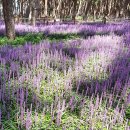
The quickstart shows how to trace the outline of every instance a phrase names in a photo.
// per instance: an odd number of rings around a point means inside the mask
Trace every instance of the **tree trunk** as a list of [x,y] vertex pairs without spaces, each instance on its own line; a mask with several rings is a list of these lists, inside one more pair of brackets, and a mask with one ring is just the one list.
[[54,24],[56,21],[56,9],[55,0],[53,0],[53,12]]
[[80,0],[79,3],[78,10],[76,16],[79,16],[80,15],[80,11],[82,6],[82,1]]
[[4,19],[5,23],[6,35],[9,39],[15,39],[15,28],[14,21],[13,10],[12,6],[13,8],[13,1],[11,0],[2,0],[3,8]]
[[36,23],[36,10],[33,6],[32,8],[32,17],[31,22],[34,27]]
[[60,19],[61,17],[61,5],[62,7],[61,3],[62,5],[62,0],[59,0],[58,3],[57,9],[57,13],[58,19],[62,20]]
[[44,13],[46,17],[48,14],[48,0],[45,0],[45,8]]
[[124,5],[124,11],[125,17],[130,15],[128,13],[129,11],[128,6],[130,3],[130,1],[129,0],[125,0]]
[[31,0],[29,1],[30,9],[29,20],[31,20],[31,25],[35,26],[36,22],[36,0]]
[[88,2],[86,5],[85,13],[83,17],[84,20],[86,20],[88,15],[88,13],[92,5],[92,1],[91,0],[89,1]]
[[74,7],[73,12],[72,16],[73,14],[72,18],[75,25],[76,19],[75,21],[76,13],[77,1],[77,0],[72,1],[74,2]]

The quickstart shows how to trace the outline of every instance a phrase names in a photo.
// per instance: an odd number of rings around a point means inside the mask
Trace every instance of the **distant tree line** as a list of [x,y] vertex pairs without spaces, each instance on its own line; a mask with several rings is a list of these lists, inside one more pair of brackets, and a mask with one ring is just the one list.
[[59,19],[63,20],[67,18],[67,17],[74,18],[77,16],[80,16],[84,18],[82,19],[86,19],[92,16],[93,16],[93,19],[99,18],[105,15],[109,17],[126,17],[130,16],[130,0],[13,0],[14,4],[13,3],[14,8],[13,8],[15,13],[20,17],[22,17],[31,18],[31,14],[33,15],[34,10],[36,10],[36,15],[37,17],[48,16],[54,17],[55,19]]
[[[62,21],[64,21],[69,18],[75,22],[76,18],[80,18],[83,20],[91,19],[95,20],[96,19],[108,17],[111,18],[126,18],[130,17],[130,0],[1,0],[1,4],[3,5],[3,13],[5,21],[8,27],[7,26],[7,30],[12,30],[14,22],[14,17],[15,19],[15,21],[20,22],[20,20],[24,18],[26,20],[31,22],[31,24],[35,26],[36,17],[37,18],[43,18],[43,17],[47,19],[50,17],[55,21],[57,20]],[[11,32],[9,31],[8,31],[9,33]],[[14,32],[13,30],[12,33]],[[15,36],[10,36],[13,37]]]

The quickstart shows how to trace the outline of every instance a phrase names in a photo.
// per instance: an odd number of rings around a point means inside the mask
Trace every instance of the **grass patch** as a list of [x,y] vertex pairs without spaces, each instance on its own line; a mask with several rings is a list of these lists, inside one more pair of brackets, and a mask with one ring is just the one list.
[[80,38],[80,35],[75,33],[73,33],[67,34],[69,33],[65,34],[59,33],[61,34],[50,34],[44,37],[47,39],[51,41],[67,41],[68,40]]
[[0,37],[0,45],[4,45],[8,44],[15,45],[22,45],[26,43],[26,42],[30,42],[34,44],[40,42],[43,38],[43,34],[42,33],[32,34],[34,33],[29,33],[24,36],[16,36],[15,40],[11,40],[6,37]]
[[30,43],[34,44],[38,43],[43,40],[48,40],[52,42],[62,41],[66,41],[68,40],[80,38],[81,37],[77,34],[71,33],[73,34],[50,34],[46,35],[42,33],[29,33],[23,36],[16,36],[15,40],[11,40],[6,37],[0,37],[0,45],[9,45],[7,44],[16,45],[14,46],[18,45],[22,45],[28,42],[32,42]]

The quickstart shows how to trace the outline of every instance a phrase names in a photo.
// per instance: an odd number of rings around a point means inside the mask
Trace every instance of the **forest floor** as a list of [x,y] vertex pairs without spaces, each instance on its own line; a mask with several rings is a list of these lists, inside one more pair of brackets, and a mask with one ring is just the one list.
[[39,24],[35,27],[28,25],[19,24],[15,26],[16,32],[16,40],[8,40],[4,35],[4,25],[0,24],[0,94],[0,127],[4,130],[77,130],[91,130],[89,129],[98,130],[130,130],[130,23],[128,22],[117,22],[104,24],[100,23],[65,24],[47,25]]

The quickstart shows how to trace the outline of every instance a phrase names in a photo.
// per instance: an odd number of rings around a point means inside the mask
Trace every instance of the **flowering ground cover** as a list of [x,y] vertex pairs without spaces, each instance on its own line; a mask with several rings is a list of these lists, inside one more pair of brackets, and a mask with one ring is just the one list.
[[[130,130],[130,120],[130,22],[125,23],[101,24],[79,24],[74,25],[70,24],[52,25],[45,26],[43,25],[38,25],[35,27],[24,25],[16,25],[16,29],[17,37],[25,38],[27,36],[32,38],[21,45],[15,41],[17,46],[14,46],[8,43],[2,44],[0,48],[0,127],[4,130],[72,130],[112,130]],[[36,38],[39,34],[41,37],[37,44],[32,44],[35,38],[32,40],[35,32]],[[4,36],[4,25],[0,24],[0,32],[1,36]]]

